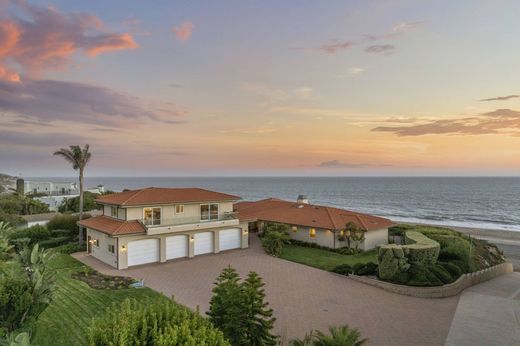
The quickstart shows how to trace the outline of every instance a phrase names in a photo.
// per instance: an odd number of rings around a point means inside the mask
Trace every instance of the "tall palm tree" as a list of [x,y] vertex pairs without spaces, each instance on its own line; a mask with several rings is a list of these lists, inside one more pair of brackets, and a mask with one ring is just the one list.
[[[67,162],[71,163],[74,170],[79,171],[79,185],[80,189],[79,212],[79,220],[82,220],[83,214],[83,194],[84,174],[84,170],[91,157],[91,153],[89,151],[89,146],[90,145],[86,144],[83,149],[78,145],[72,145],[67,148],[61,148],[53,154],[64,158]],[[83,228],[80,225],[79,230],[79,244],[82,245],[84,244]]]

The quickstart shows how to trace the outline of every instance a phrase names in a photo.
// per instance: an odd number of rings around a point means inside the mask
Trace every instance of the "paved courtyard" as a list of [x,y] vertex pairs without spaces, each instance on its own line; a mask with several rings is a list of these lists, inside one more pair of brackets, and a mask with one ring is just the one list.
[[222,269],[231,264],[243,276],[254,270],[264,278],[267,299],[277,318],[276,331],[285,340],[302,336],[312,329],[326,330],[329,326],[346,324],[360,329],[364,337],[369,337],[371,345],[444,345],[459,300],[459,296],[441,299],[422,299],[393,294],[374,287],[365,285],[335,274],[266,255],[263,251],[256,236],[252,235],[250,239],[250,248],[188,259],[178,260],[160,264],[154,264],[118,271],[83,253],[75,254],[76,258],[106,274],[115,275],[124,275],[145,280],[145,285],[170,296],[174,296],[177,301],[192,308],[199,307],[202,314],[207,310],[214,281]]

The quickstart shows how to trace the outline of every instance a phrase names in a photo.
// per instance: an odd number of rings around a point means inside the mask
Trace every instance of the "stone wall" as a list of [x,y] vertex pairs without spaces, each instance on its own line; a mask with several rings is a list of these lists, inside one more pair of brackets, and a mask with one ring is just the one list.
[[457,295],[465,289],[472,286],[489,280],[502,275],[508,274],[513,272],[513,268],[512,263],[507,262],[480,271],[464,274],[453,283],[441,286],[429,287],[420,287],[401,285],[391,283],[363,276],[350,275],[349,278],[359,282],[380,288],[394,293],[421,298],[442,298]]

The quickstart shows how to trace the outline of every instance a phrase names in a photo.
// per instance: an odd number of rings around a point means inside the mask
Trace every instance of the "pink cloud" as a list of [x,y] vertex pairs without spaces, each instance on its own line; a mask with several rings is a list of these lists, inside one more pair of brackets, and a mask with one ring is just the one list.
[[347,49],[352,47],[355,43],[348,41],[344,41],[346,42],[335,42],[327,44],[320,46],[320,49],[326,52],[326,53],[333,54],[341,50]]
[[175,36],[179,41],[184,41],[182,42],[189,40],[192,34],[194,27],[193,23],[191,21],[187,21],[178,26],[173,26],[172,30]]
[[[31,76],[37,76],[48,70],[55,70],[64,68],[69,62],[72,55],[78,51],[82,51],[91,56],[103,53],[127,49],[138,48],[137,44],[129,33],[118,34],[109,32],[98,17],[88,14],[81,13],[65,14],[52,7],[38,7],[25,2],[18,2],[11,5],[19,12],[24,13],[24,18],[12,18],[0,17],[0,79],[14,81],[19,81],[21,72]],[[16,64],[21,71],[16,71],[10,63]]]

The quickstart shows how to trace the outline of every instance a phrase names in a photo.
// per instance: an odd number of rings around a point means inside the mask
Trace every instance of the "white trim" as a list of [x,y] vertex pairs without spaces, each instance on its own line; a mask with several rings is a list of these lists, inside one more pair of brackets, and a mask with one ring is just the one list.
[[[162,224],[162,217],[163,213],[162,211],[162,207],[155,207],[151,206],[153,207],[143,207],[142,210],[142,221],[145,226],[158,226]],[[151,225],[147,225],[145,222],[145,209],[149,209],[147,208],[152,209],[152,223]],[[154,224],[153,209],[160,209],[160,217],[159,224]]]
[[[218,219],[220,208],[220,203],[201,203],[199,207],[200,217],[200,221],[202,222],[206,222],[213,221],[216,219],[211,219],[211,205],[217,205],[217,219],[215,220],[219,220]],[[208,214],[209,218],[207,219],[202,219],[202,214],[201,207],[204,205],[208,205]]]
[[[184,204],[175,204],[175,214],[184,214]],[[182,207],[182,212],[178,212],[177,209],[178,207]]]

